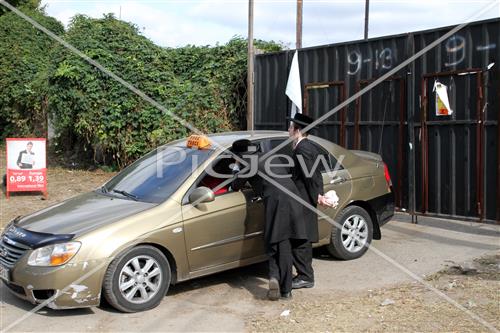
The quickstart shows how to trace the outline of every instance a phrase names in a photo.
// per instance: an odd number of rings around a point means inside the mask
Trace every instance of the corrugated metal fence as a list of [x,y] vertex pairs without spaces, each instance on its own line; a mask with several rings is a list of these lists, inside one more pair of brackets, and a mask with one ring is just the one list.
[[[388,165],[393,179],[397,207],[419,214],[492,221],[500,221],[500,133],[498,125],[500,110],[500,18],[470,24],[335,114],[320,125],[315,134],[328,139],[350,149],[360,149],[380,153]],[[451,27],[400,35],[303,49],[299,50],[299,62],[303,91],[303,112],[318,118],[361,89],[449,31]],[[286,130],[291,104],[285,94],[286,82],[294,51],[257,55],[255,66],[255,129]],[[454,111],[451,116],[436,116],[433,87],[436,81],[447,84],[451,107]],[[495,65],[488,71],[487,66],[494,61]]]

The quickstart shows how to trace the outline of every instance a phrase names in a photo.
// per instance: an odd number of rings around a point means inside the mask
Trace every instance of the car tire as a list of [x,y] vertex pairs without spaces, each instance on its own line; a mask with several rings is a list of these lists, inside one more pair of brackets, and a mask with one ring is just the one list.
[[157,307],[167,293],[171,280],[171,271],[169,263],[167,259],[161,251],[154,247],[150,246],[137,246],[123,253],[114,259],[109,266],[104,277],[103,288],[103,293],[105,298],[108,303],[119,311],[131,313],[148,310]]
[[358,206],[349,206],[343,209],[336,220],[339,226],[343,226],[340,229],[335,226],[332,227],[331,238],[330,244],[327,245],[328,252],[334,257],[343,260],[350,260],[359,258],[367,251],[368,247],[371,243],[373,235],[373,223],[371,218],[366,210]]

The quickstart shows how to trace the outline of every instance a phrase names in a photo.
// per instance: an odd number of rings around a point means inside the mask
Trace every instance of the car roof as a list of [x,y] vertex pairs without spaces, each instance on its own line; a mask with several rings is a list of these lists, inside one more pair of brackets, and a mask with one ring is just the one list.
[[[231,146],[234,141],[242,139],[256,140],[261,139],[275,137],[288,137],[288,133],[284,131],[255,130],[257,131],[239,131],[219,133],[207,134],[206,136],[217,146],[227,147]],[[177,140],[170,143],[170,145],[181,146],[186,146],[187,142],[186,138]]]
[[[256,140],[276,137],[277,138],[288,138],[288,132],[284,131],[260,130],[253,131],[240,131],[206,134],[213,143],[210,150],[216,150],[217,148],[221,148],[225,149],[231,147],[232,143],[237,140],[243,139]],[[320,144],[335,156],[341,155],[354,157],[355,155],[338,145],[330,141],[313,135],[307,136],[313,141]],[[169,143],[165,146],[187,147],[187,138],[183,138]],[[344,158],[344,163],[349,164],[349,159]]]

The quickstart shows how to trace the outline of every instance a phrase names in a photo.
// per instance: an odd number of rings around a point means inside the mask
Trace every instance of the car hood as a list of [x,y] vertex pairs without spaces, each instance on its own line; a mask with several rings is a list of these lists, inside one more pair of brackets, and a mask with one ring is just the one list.
[[35,232],[53,234],[72,234],[76,236],[86,233],[101,226],[115,222],[126,217],[156,206],[156,204],[140,202],[108,196],[97,192],[91,192],[72,198],[21,218],[14,224],[24,229]]

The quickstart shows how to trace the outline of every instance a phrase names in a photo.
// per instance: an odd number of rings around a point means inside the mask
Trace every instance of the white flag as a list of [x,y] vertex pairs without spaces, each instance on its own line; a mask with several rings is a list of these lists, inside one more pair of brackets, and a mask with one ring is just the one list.
[[298,57],[298,51],[296,50],[293,57],[288,79],[286,89],[286,94],[292,102],[291,117],[294,117],[295,113],[302,113],[302,102],[301,85],[299,68]]

